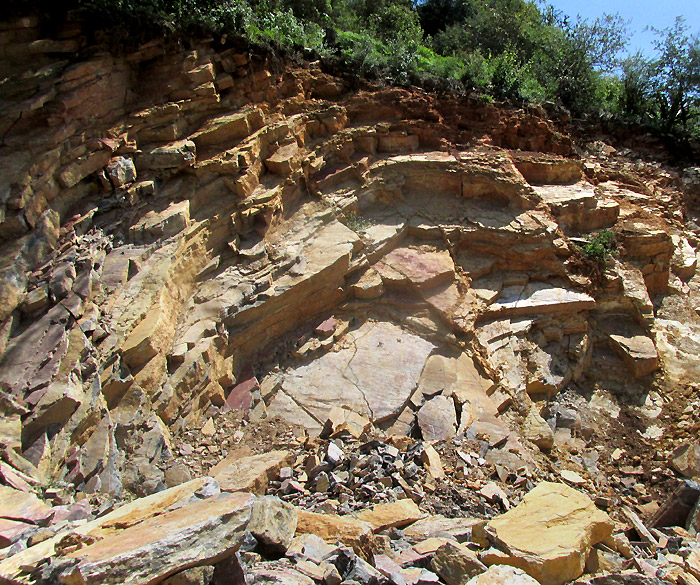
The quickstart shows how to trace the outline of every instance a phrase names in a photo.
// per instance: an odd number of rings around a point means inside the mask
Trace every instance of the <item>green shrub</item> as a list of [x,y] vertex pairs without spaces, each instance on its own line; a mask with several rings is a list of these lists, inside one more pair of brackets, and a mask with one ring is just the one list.
[[320,25],[312,22],[303,23],[295,17],[291,9],[269,12],[260,18],[256,24],[249,26],[247,31],[249,38],[255,42],[272,42],[281,46],[299,46],[314,49],[321,49],[323,45],[324,33]]
[[617,244],[615,234],[609,230],[604,230],[588,237],[587,243],[580,247],[583,254],[589,259],[596,262],[603,268],[606,264],[607,255],[615,254],[617,250]]
[[344,31],[340,31],[337,35],[336,43],[343,60],[351,70],[365,76],[375,73],[380,69],[387,67],[387,61],[383,44],[367,33],[357,33]]
[[447,79],[460,79],[464,73],[464,61],[455,57],[447,57],[439,55],[429,48],[424,46],[420,46],[417,51],[416,58],[416,66],[418,71],[428,73],[434,76]]

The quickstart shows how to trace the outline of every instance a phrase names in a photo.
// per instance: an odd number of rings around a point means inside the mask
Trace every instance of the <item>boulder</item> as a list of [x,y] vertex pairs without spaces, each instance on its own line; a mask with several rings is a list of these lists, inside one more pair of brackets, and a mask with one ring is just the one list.
[[69,585],[148,584],[158,582],[171,575],[189,567],[215,563],[234,553],[239,548],[244,537],[254,499],[250,494],[220,494],[144,521],[113,536],[109,536],[97,542],[69,554],[65,559],[67,566],[59,578],[60,582]]
[[464,585],[473,577],[486,571],[486,566],[477,558],[476,554],[465,546],[458,543],[447,542],[438,548],[431,563],[431,568],[449,585]]
[[506,565],[492,565],[486,572],[474,577],[468,581],[468,585],[539,585],[539,582],[520,569]]
[[403,499],[390,503],[377,505],[370,509],[364,510],[357,514],[358,519],[371,525],[375,532],[394,527],[399,528],[406,526],[425,517],[425,515],[411,499]]
[[669,458],[669,465],[676,471],[687,478],[698,480],[700,477],[700,442],[684,442],[673,450]]
[[607,514],[597,509],[587,496],[563,484],[542,482],[525,496],[520,504],[508,512],[490,521],[485,528],[488,539],[508,556],[501,563],[521,568],[543,585],[561,585],[582,575],[591,546],[602,541],[612,535],[613,523]]
[[291,454],[287,451],[278,450],[267,453],[242,457],[235,453],[225,459],[212,469],[212,474],[220,486],[222,491],[232,492],[241,491],[251,492],[260,495],[264,494],[270,479],[278,474],[279,470],[291,461]]
[[340,542],[359,551],[366,551],[370,549],[373,543],[373,529],[371,525],[356,518],[350,517],[344,517],[332,514],[321,514],[299,510],[296,531],[296,535],[309,534],[317,535],[327,542],[333,543]]
[[247,530],[269,551],[280,553],[285,553],[295,535],[297,524],[297,508],[275,497],[261,497],[252,504],[251,515]]

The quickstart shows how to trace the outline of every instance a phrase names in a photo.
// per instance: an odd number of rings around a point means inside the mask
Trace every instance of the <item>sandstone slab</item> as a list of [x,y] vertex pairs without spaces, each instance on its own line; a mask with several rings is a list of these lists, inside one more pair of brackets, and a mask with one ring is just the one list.
[[438,548],[431,563],[431,568],[449,585],[464,585],[473,577],[486,571],[486,566],[477,558],[476,554],[465,546],[457,543],[448,542]]
[[357,514],[358,519],[371,525],[375,532],[394,527],[401,528],[425,517],[425,515],[411,499],[403,499],[390,503],[377,505],[370,509],[364,510]]
[[535,282],[528,284],[524,287],[515,286],[505,288],[497,300],[488,309],[488,313],[503,316],[520,316],[545,314],[574,313],[593,308],[595,301],[592,297],[584,293],[555,286],[547,283]]
[[367,321],[355,331],[349,332],[343,340],[346,348],[325,354],[313,362],[288,372],[282,384],[283,391],[309,415],[317,419],[319,431],[327,419],[332,408],[337,407],[348,409],[376,423],[399,416],[418,381],[425,360],[434,348],[433,344],[388,322]]
[[225,115],[208,120],[204,126],[198,131],[192,135],[191,139],[198,147],[211,146],[221,143],[225,143],[229,141],[245,138],[262,125],[263,119],[262,112],[256,108],[249,111]]
[[317,536],[330,543],[340,542],[359,551],[368,550],[373,541],[373,530],[371,525],[356,518],[347,516],[339,516],[332,514],[321,514],[299,510],[296,532],[297,535],[312,534]]
[[439,515],[434,515],[417,521],[404,529],[404,537],[411,543],[414,544],[432,537],[444,536],[448,535],[454,538],[459,542],[471,541],[472,527],[483,522],[483,520],[472,518],[449,518]]
[[223,491],[232,492],[243,491],[263,495],[270,479],[278,473],[279,469],[287,464],[290,460],[291,456],[289,452],[280,450],[242,458],[234,452],[233,457],[223,460],[211,471]]
[[254,498],[248,494],[238,493],[234,494],[221,494],[155,517],[68,555],[68,561],[76,560],[77,564],[71,563],[59,580],[67,585],[111,584],[128,585],[151,585],[174,573],[193,566],[215,563],[238,549],[244,536]]
[[32,493],[21,491],[5,486],[0,486],[0,518],[18,521],[32,524],[43,525],[49,522],[53,514],[52,508],[46,504]]
[[635,378],[639,378],[656,371],[659,367],[659,361],[656,348],[652,339],[644,335],[611,334],[610,339],[613,347],[623,359],[627,367]]
[[613,524],[608,515],[598,509],[587,496],[565,485],[547,482],[542,482],[525,496],[519,505],[508,512],[490,521],[485,528],[488,539],[509,556],[501,564],[508,564],[522,569],[543,585],[559,585],[577,578],[583,573],[586,559],[592,545],[600,542],[612,534]]
[[282,146],[270,157],[265,160],[265,164],[268,170],[272,173],[283,176],[288,176],[299,166],[299,162],[302,154],[296,141]]
[[475,577],[468,581],[468,585],[539,585],[539,582],[520,569],[506,565],[492,565],[487,571]]
[[425,403],[420,409],[417,414],[418,424],[420,428],[422,436],[425,441],[442,441],[451,439],[455,436],[457,429],[457,422],[454,401],[450,398],[443,396],[436,396]]
[[454,264],[448,251],[439,251],[417,247],[400,247],[389,253],[378,262],[375,267],[382,277],[386,285],[390,286],[395,283],[399,285],[405,281],[422,290],[431,288],[450,282],[454,279]]
[[195,143],[189,140],[181,140],[167,145],[155,147],[144,151],[136,156],[136,165],[137,169],[150,170],[161,170],[179,168],[185,167],[194,164],[196,157],[196,148]]

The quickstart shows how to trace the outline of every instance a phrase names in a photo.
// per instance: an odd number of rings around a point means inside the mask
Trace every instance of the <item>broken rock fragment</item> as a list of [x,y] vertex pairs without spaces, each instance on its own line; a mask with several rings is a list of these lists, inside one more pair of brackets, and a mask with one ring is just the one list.
[[371,509],[364,510],[357,515],[358,519],[371,525],[375,532],[394,527],[403,527],[425,517],[425,516],[411,499],[403,499],[392,503],[382,504],[376,506]]
[[242,457],[234,454],[217,465],[212,471],[216,480],[220,484],[222,491],[232,492],[241,491],[248,491],[262,496],[270,479],[278,473],[280,468],[286,465],[290,459],[290,453],[286,451],[274,451],[267,453]]
[[687,478],[697,480],[700,476],[700,443],[696,442],[685,442],[677,447],[670,455],[670,466],[676,471]]
[[454,401],[450,398],[443,396],[436,396],[424,404],[419,411],[417,417],[418,423],[424,440],[429,441],[436,441],[449,440],[455,436],[457,428]]
[[295,507],[274,497],[264,497],[256,500],[252,505],[248,531],[265,547],[269,550],[282,553],[286,551],[293,540],[297,525],[297,511]]
[[587,496],[563,484],[542,482],[525,496],[520,504],[508,512],[491,520],[485,527],[487,537],[493,544],[507,555],[501,562],[522,569],[543,585],[559,585],[577,578],[583,573],[586,560],[592,545],[602,541],[612,534],[613,524],[608,515],[598,509]]
[[331,543],[340,542],[357,550],[368,550],[373,541],[373,530],[371,525],[358,519],[350,517],[343,517],[332,514],[321,514],[299,510],[296,535],[314,534]]
[[464,585],[473,577],[481,573],[486,571],[486,566],[477,558],[476,554],[465,546],[457,543],[447,542],[438,548],[432,561],[431,566],[434,571],[449,585]]
[[322,437],[329,437],[333,438],[341,434],[347,433],[352,437],[358,439],[372,427],[370,420],[348,409],[336,407],[332,407],[321,434]]
[[72,553],[66,557],[67,568],[59,577],[60,582],[69,585],[148,584],[157,582],[174,573],[191,566],[215,563],[238,549],[243,539],[254,499],[250,494],[222,494],[157,516]]
[[537,581],[522,570],[517,568],[506,565],[493,565],[485,572],[472,578],[467,585],[539,585]]

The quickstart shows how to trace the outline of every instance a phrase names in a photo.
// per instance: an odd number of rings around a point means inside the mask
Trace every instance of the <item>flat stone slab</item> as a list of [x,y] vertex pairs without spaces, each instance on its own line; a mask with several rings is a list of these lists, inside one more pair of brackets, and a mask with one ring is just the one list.
[[610,338],[613,348],[620,354],[631,373],[637,378],[647,375],[658,369],[659,365],[658,354],[655,346],[653,340],[645,335],[627,335],[611,334]]
[[517,286],[504,288],[496,302],[488,307],[487,313],[491,315],[496,314],[500,316],[515,316],[560,313],[574,313],[593,308],[595,300],[587,294],[541,282],[532,282],[523,287]]
[[422,436],[425,441],[442,441],[451,439],[455,436],[457,429],[457,424],[454,400],[445,396],[436,396],[425,403],[420,409],[417,414],[418,424],[420,428]]
[[403,247],[395,249],[378,262],[375,267],[387,285],[394,283],[399,283],[407,281],[421,290],[451,282],[454,278],[454,265],[449,252],[419,247]]
[[580,183],[572,185],[546,185],[532,187],[545,202],[549,204],[555,214],[565,210],[570,210],[574,208],[590,208],[595,207],[597,198],[593,186],[586,183]]
[[543,585],[559,585],[577,578],[583,573],[585,562],[592,546],[610,536],[614,523],[605,513],[598,509],[586,495],[562,484],[542,482],[525,496],[520,504],[506,513],[491,520],[485,529],[490,541],[505,553],[502,563],[520,568]]
[[263,495],[267,487],[269,479],[276,475],[280,468],[289,463],[291,456],[287,451],[278,450],[266,453],[244,457],[233,455],[219,463],[212,471],[214,478],[219,484],[222,491],[233,492],[243,491]]
[[388,322],[367,321],[358,329],[347,334],[343,341],[344,347],[338,351],[327,353],[311,363],[288,371],[282,383],[282,390],[298,407],[302,418],[294,414],[294,410],[288,408],[280,409],[278,414],[293,423],[298,423],[307,416],[318,422],[318,427],[309,430],[320,430],[333,407],[345,408],[376,422],[387,420],[400,414],[417,385],[426,360],[434,348],[433,344]]
[[4,486],[0,486],[0,518],[33,524],[44,525],[48,523],[53,515],[52,507],[46,504],[33,494],[27,492],[16,490],[10,487]]
[[68,555],[67,559],[71,567],[58,579],[68,585],[76,583],[91,584],[145,584],[157,583],[166,577],[183,569],[193,566],[214,563],[238,549],[244,537],[254,497],[244,493],[218,495],[155,517]]

